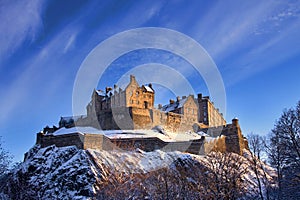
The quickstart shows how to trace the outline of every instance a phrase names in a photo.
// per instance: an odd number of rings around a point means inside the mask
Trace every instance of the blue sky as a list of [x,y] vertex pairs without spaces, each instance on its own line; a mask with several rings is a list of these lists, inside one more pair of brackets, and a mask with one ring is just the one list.
[[[300,1],[258,1],[254,0],[244,1],[185,1],[181,0],[167,1],[90,1],[80,0],[52,1],[32,0],[27,1],[17,0],[13,1],[3,0],[0,4],[0,111],[0,134],[5,142],[5,147],[14,155],[16,160],[21,160],[24,154],[35,142],[35,133],[39,132],[44,126],[57,124],[60,116],[72,115],[72,98],[73,86],[77,72],[86,56],[101,42],[117,33],[131,29],[143,27],[162,27],[178,31],[196,40],[204,48],[214,61],[220,71],[225,85],[227,108],[226,119],[230,122],[233,117],[239,117],[244,134],[251,132],[262,134],[267,134],[272,128],[275,121],[280,115],[283,109],[294,106],[300,98],[299,86],[300,82]],[[136,66],[151,62],[159,63],[180,68],[188,65],[185,61],[177,56],[161,51],[148,49],[129,53],[120,57],[107,68],[104,78],[99,81],[99,87],[113,84],[124,74]],[[196,92],[208,93],[205,83],[198,84],[202,77],[195,77],[194,73],[184,74],[193,86]],[[167,102],[170,96],[161,94],[156,100]]]

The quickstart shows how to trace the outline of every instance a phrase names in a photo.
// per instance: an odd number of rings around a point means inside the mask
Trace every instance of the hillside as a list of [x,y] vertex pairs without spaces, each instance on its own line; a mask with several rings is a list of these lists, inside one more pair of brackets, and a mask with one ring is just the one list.
[[[98,199],[180,199],[184,198],[191,199],[209,199],[225,194],[230,198],[253,197],[257,195],[257,184],[253,170],[249,167],[250,163],[246,158],[235,154],[225,154],[213,153],[206,157],[190,154],[178,152],[165,152],[159,151],[149,152],[145,152],[138,149],[134,151],[107,151],[85,150],[78,149],[74,146],[56,148],[55,146],[40,148],[37,144],[27,153],[24,162],[18,166],[6,177],[2,181],[0,197],[10,199],[90,199],[94,197]],[[272,168],[265,166],[267,174],[267,177],[270,181],[275,174]]]

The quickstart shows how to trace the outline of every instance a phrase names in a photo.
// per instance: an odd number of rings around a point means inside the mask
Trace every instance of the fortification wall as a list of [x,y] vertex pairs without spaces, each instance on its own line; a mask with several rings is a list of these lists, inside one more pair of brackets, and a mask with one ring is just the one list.
[[[197,140],[192,141],[176,142],[165,142],[156,137],[150,138],[118,138],[108,139],[108,138],[104,136],[103,139],[103,144],[101,149],[104,150],[112,150],[116,149],[129,150],[134,150],[137,148],[139,148],[145,151],[152,151],[160,149],[160,150],[167,151],[178,151],[191,153],[198,154],[203,154],[204,152],[203,144],[204,138]],[[92,147],[86,144],[85,149],[90,148]]]
[[192,141],[176,142],[165,142],[156,137],[150,138],[116,138],[110,139],[103,135],[99,134],[83,134],[75,133],[55,136],[51,135],[41,135],[39,132],[37,135],[37,144],[40,144],[42,148],[47,146],[54,145],[58,147],[71,146],[75,146],[80,149],[112,150],[116,149],[129,150],[135,150],[137,147],[145,151],[153,151],[159,149],[166,151],[176,151],[187,152],[197,154],[204,154],[204,149],[203,145],[204,137],[201,139]]
[[149,109],[137,108],[131,108],[131,110],[132,120],[134,125],[134,129],[150,129],[154,126],[152,126],[152,121],[150,111]]
[[167,120],[167,116],[166,113],[157,109],[153,109],[149,111],[151,112],[150,113],[152,121],[152,125],[153,127],[155,126],[162,125],[166,124]]
[[168,112],[167,114],[166,112],[167,118],[167,123],[165,125],[166,130],[173,132],[178,132],[179,128],[180,128],[182,115],[180,114],[179,114]]
[[[63,135],[43,135],[43,133],[38,133],[36,143],[41,145],[43,147],[54,145],[59,147],[68,146],[72,146],[74,145],[81,149],[89,149],[87,148],[102,150],[110,150],[118,148],[126,150],[132,150],[138,148],[148,151],[153,151],[157,149],[161,149],[165,151],[179,151],[200,154],[209,153],[210,151],[233,152],[242,155],[244,148],[249,149],[247,141],[243,136],[237,120],[233,120],[234,123],[214,128],[205,129],[207,133],[218,134],[220,136],[210,142],[205,142],[205,136],[198,140],[179,142],[165,142],[156,137],[152,138],[114,138],[110,139],[103,135],[99,134],[87,134],[83,135],[78,133],[74,133]],[[167,129],[175,132],[184,127],[180,127],[182,118],[180,114],[171,113],[167,113],[166,119],[161,117],[165,115],[158,116],[162,113],[154,111],[152,115],[158,118],[155,123],[159,123],[162,120],[166,120]],[[155,124],[151,122],[151,111],[147,113],[145,109],[134,109],[129,111],[133,117],[134,123],[145,127],[149,124]],[[111,113],[107,115],[113,115]],[[109,122],[110,126],[111,122]]]
[[44,136],[40,133],[38,133],[37,136],[37,144],[40,144],[42,148],[45,147],[53,145],[55,145],[58,147],[71,146],[75,146],[78,148],[83,149],[84,147],[84,137],[83,135],[78,133],[74,133],[62,135],[55,136],[51,135]]
[[226,139],[226,137],[224,136],[220,136],[222,137],[219,137],[210,142],[205,145],[206,153],[209,153],[211,151],[216,151],[224,153],[227,152]]
[[103,145],[104,139],[102,138],[106,137],[100,134],[85,134],[84,137],[83,145],[83,149],[92,149],[103,150]]

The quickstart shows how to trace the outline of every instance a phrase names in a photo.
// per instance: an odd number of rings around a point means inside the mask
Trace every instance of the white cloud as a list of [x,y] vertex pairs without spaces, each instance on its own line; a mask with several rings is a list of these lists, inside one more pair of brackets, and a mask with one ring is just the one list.
[[[57,33],[58,34],[53,35],[51,40],[40,49],[39,53],[33,55],[29,57],[27,57],[25,61],[21,61],[18,65],[19,68],[17,76],[8,83],[2,87],[0,87],[0,92],[5,91],[5,95],[0,100],[0,109],[2,113],[0,116],[0,123],[5,123],[6,120],[10,118],[12,114],[17,113],[19,108],[24,104],[31,104],[27,100],[33,99],[32,95],[36,95],[35,90],[40,87],[38,83],[42,83],[48,88],[43,88],[43,92],[44,91],[48,90],[47,94],[56,89],[61,82],[62,71],[54,76],[53,76],[44,84],[45,79],[48,75],[47,72],[52,71],[56,71],[54,70],[60,68],[64,65],[50,65],[57,62],[52,58],[57,59],[65,53],[70,49],[76,37],[77,33],[73,27],[67,26],[62,30]],[[40,101],[45,100],[46,102],[45,97],[39,97]],[[69,34],[72,32],[74,34]]]
[[44,1],[37,0],[25,1],[19,0],[15,1],[11,1],[7,0],[0,3],[0,17],[1,21],[0,26],[0,52],[1,58],[12,55],[18,47],[20,47],[25,40],[34,41],[38,34],[42,29],[43,25],[41,17],[41,14],[43,10]]
[[200,43],[203,43],[210,55],[220,64],[226,63],[227,66],[220,66],[230,83],[227,82],[227,86],[235,83],[240,80],[244,79],[251,75],[273,66],[289,58],[300,50],[295,43],[298,39],[300,22],[299,20],[300,6],[299,2],[288,3],[285,1],[251,1],[240,5],[230,2],[225,7],[224,2],[220,1],[211,9],[207,12],[205,16],[196,23],[193,34]]
[[63,53],[66,53],[72,46],[76,38],[76,34],[71,34],[68,40],[67,41],[67,42],[64,48]]

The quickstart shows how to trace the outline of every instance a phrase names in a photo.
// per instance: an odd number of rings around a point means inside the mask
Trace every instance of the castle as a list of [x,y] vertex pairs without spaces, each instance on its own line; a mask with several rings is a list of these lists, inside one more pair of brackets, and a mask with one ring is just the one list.
[[150,129],[156,126],[161,126],[166,130],[174,132],[185,132],[197,128],[204,128],[222,126],[227,124],[223,116],[210,100],[208,96],[202,97],[202,94],[198,94],[198,98],[196,100],[193,95],[179,97],[175,100],[170,100],[169,104],[162,106],[160,103],[156,109],[154,106],[155,91],[151,84],[139,86],[134,76],[130,75],[130,81],[126,88],[123,90],[115,85],[114,88],[107,87],[105,92],[98,90],[93,91],[91,102],[87,106],[87,116],[79,118],[61,118],[60,127],[69,126],[84,126],[88,125],[103,130],[115,130],[120,129],[124,130],[143,129]]
[[[149,151],[161,148],[167,145],[173,150],[180,150],[194,153],[205,152],[210,149],[233,152],[241,154],[243,149],[248,147],[247,142],[243,136],[237,119],[233,119],[231,124],[227,124],[223,116],[210,100],[208,96],[197,95],[197,99],[193,95],[178,97],[174,100],[170,100],[169,104],[154,106],[155,91],[151,84],[144,85],[140,86],[133,75],[130,75],[130,79],[129,83],[124,90],[115,85],[113,88],[106,87],[105,92],[100,90],[94,90],[90,101],[86,108],[87,112],[87,116],[69,117],[61,117],[59,124],[59,128],[86,127],[93,127],[99,130],[103,130],[101,136],[87,132],[82,133],[85,137],[77,133],[73,132],[67,136],[55,136],[50,133],[56,132],[56,128],[49,128],[38,134],[37,142],[43,146],[47,146],[53,144],[60,146],[75,145],[81,148],[111,149],[113,145],[107,145],[110,143],[118,143],[118,147],[131,143],[144,149]],[[112,137],[104,131],[115,130],[129,130],[121,132],[121,134],[132,132],[131,130],[150,130],[155,129],[162,133],[167,132],[177,133],[194,132],[194,133],[201,132],[213,138],[220,137],[212,142],[205,142],[205,137],[203,136],[192,139],[186,139],[186,141],[168,141],[155,136],[128,137],[124,139],[122,134],[120,137]],[[188,145],[188,148],[181,147]],[[69,137],[73,134],[73,138]]]

